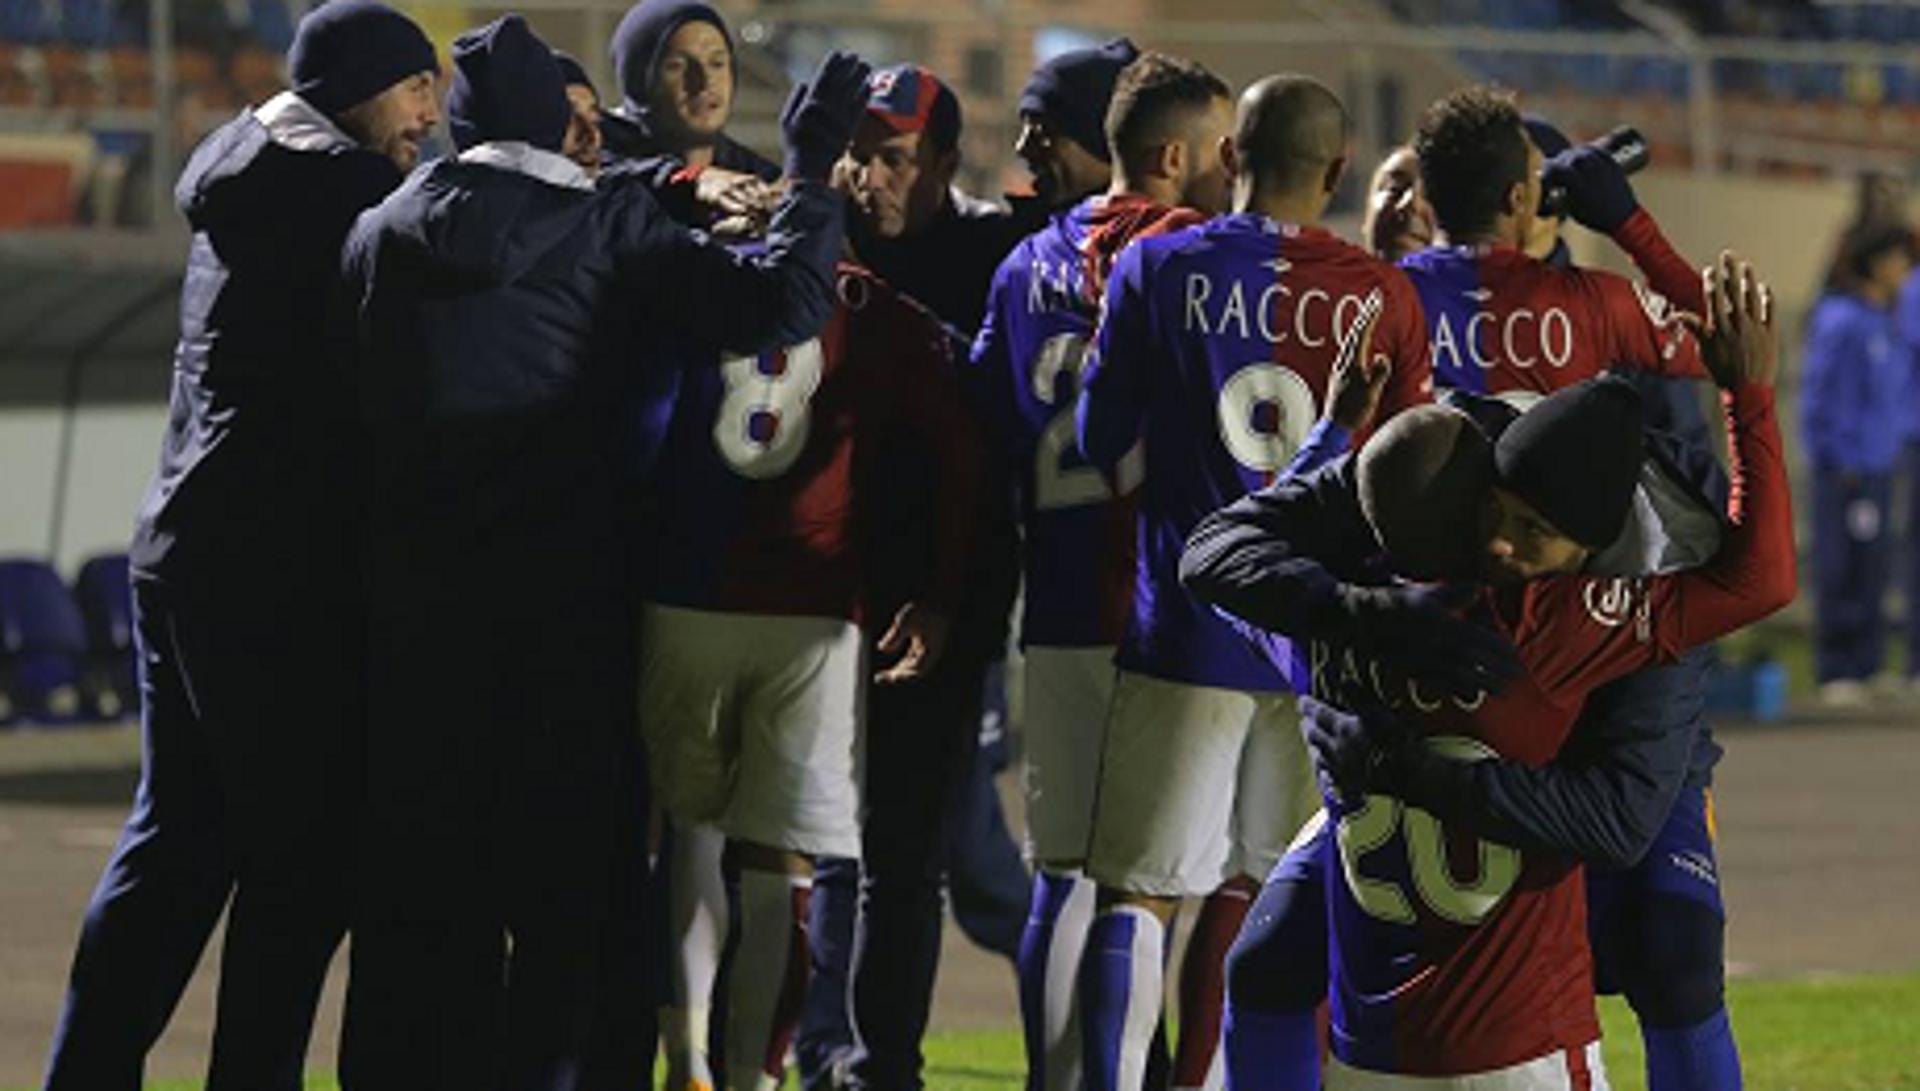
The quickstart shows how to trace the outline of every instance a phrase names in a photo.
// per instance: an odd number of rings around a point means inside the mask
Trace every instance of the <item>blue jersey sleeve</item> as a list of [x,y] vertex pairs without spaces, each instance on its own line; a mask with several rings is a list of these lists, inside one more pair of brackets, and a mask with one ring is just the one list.
[[1137,245],[1127,248],[1116,262],[1106,290],[1102,314],[1076,411],[1077,439],[1086,458],[1112,480],[1124,455],[1137,443],[1149,400],[1151,352],[1149,305],[1142,255],[1147,248]]

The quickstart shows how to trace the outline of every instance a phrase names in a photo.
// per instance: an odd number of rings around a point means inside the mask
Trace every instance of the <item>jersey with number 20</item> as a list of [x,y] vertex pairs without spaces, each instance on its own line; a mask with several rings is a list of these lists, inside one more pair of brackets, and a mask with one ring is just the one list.
[[1137,441],[1145,448],[1136,519],[1137,555],[1132,614],[1115,661],[1126,669],[1180,683],[1267,693],[1291,688],[1289,680],[1228,624],[1179,585],[1177,565],[1187,536],[1203,516],[1272,481],[1287,465],[1319,415],[1341,339],[1375,289],[1384,297],[1371,348],[1389,359],[1393,370],[1380,412],[1382,418],[1432,395],[1427,341],[1418,298],[1403,274],[1320,228],[1281,223],[1256,214],[1234,214],[1160,238],[1143,239],[1120,254],[1106,289],[1105,308],[1079,409],[1079,433],[1084,453],[1111,474]]

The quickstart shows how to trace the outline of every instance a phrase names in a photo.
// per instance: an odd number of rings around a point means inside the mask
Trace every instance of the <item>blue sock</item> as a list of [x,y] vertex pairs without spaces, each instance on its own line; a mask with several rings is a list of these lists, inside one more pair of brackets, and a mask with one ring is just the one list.
[[1030,907],[1016,962],[1021,1012],[1028,1065],[1028,1091],[1074,1088],[1080,1084],[1081,1043],[1077,1018],[1077,975],[1093,910],[1094,884],[1077,872],[1062,873],[1042,869],[1035,872]]
[[1706,1019],[1689,1027],[1677,1028],[1641,1027],[1645,1047],[1649,1091],[1740,1091],[1742,1084],[1740,1064],[1727,1010],[1723,1007]]
[[1139,906],[1119,905],[1100,914],[1090,927],[1079,982],[1084,1055],[1084,1086],[1091,1091],[1137,1091],[1143,1086],[1148,1053],[1159,1018],[1163,988],[1164,928],[1151,911]]
[[1314,1011],[1267,1011],[1244,1009],[1229,1000],[1225,1015],[1226,1084],[1228,1091],[1315,1091],[1320,1087],[1321,1051]]

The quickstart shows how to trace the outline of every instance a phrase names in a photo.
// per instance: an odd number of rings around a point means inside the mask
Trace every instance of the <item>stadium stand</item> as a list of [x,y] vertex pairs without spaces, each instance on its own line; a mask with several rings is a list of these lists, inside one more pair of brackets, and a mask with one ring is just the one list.
[[65,584],[51,566],[39,560],[14,559],[0,562],[0,693],[4,693],[9,720],[46,724],[70,723],[82,718],[87,711],[81,687],[82,669],[88,652],[84,618]]
[[84,701],[91,716],[108,721],[138,710],[133,635],[132,598],[128,557],[122,553],[95,556],[82,566],[74,583],[74,596],[84,620],[88,650],[83,679]]

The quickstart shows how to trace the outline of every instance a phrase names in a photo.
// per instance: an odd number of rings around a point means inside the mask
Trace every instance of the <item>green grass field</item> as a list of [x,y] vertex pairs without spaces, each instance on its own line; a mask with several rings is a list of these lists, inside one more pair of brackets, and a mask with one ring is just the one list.
[[[1920,1091],[1920,973],[1912,975],[1805,981],[1736,981],[1731,988],[1730,1002],[1743,1057],[1746,1087],[1754,1091]],[[934,1035],[927,1044],[929,1091],[1003,1091],[1021,1086],[1024,1068],[1018,1031],[1008,1030]],[[1602,1003],[1607,1065],[1615,1091],[1645,1091],[1639,1037],[1630,1014],[1620,1001],[1609,999]],[[151,1085],[157,1091],[195,1091],[198,1082],[163,1082]],[[337,1086],[330,1080],[313,1080],[308,1088],[330,1091]]]

